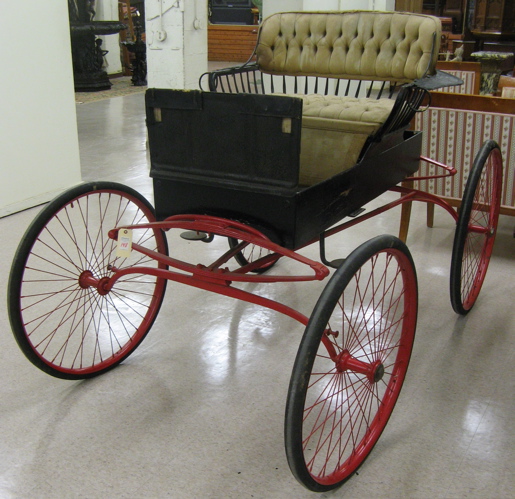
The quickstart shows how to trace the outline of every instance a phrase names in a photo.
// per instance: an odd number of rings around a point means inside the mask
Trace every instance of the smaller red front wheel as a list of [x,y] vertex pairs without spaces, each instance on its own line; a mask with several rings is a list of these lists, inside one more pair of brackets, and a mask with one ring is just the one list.
[[495,239],[500,209],[502,186],[502,157],[498,146],[493,140],[485,142],[476,156],[467,181],[461,206],[454,240],[451,264],[450,291],[452,305],[455,312],[464,315],[471,310],[477,299],[486,275]]
[[311,490],[321,492],[338,487],[353,475],[369,454],[382,433],[393,410],[403,383],[412,351],[417,317],[417,280],[412,258],[405,244],[393,236],[384,235],[370,240],[353,251],[335,273],[323,291],[314,309],[299,347],[288,391],[285,421],[285,446],[290,469],[299,482]]
[[[155,221],[154,210],[147,200],[131,188],[111,182],[99,182],[80,185],[67,191],[46,206],[31,224],[17,250],[10,273],[8,295],[10,321],[15,338],[27,358],[40,369],[53,376],[69,379],[87,378],[107,371],[129,356],[143,340],[156,318],[164,296],[166,280],[143,274],[131,274],[119,279],[111,289],[107,284],[115,271],[130,267],[163,267],[155,261],[135,251],[129,256],[117,256],[116,243],[108,237],[108,232],[115,227],[142,224]],[[167,244],[163,232],[157,229],[134,229],[132,242],[167,255]]]

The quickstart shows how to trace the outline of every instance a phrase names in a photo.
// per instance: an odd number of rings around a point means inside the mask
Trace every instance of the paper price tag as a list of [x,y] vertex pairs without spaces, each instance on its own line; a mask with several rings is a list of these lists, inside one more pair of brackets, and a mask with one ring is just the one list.
[[118,233],[116,255],[121,258],[126,258],[130,257],[132,249],[132,230],[128,229],[121,229]]

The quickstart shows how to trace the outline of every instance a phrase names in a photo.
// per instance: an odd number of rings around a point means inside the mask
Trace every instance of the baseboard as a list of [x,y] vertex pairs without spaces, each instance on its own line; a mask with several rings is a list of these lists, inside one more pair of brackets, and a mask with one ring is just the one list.
[[19,201],[18,202],[3,206],[0,207],[0,218],[4,217],[47,203],[63,192],[74,186],[67,186],[62,188],[43,193],[36,196]]

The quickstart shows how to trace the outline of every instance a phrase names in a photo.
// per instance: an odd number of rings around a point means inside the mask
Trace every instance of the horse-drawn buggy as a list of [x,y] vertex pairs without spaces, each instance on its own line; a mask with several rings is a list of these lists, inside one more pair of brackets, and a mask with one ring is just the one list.
[[[380,437],[398,398],[410,359],[417,319],[417,279],[412,257],[405,243],[392,235],[379,235],[334,261],[325,256],[327,238],[364,219],[416,200],[440,205],[457,221],[451,267],[451,303],[458,314],[468,313],[477,298],[491,255],[499,211],[502,162],[497,144],[485,142],[472,165],[459,212],[437,196],[401,185],[419,169],[422,132],[410,130],[411,121],[432,89],[460,83],[458,79],[435,70],[441,34],[439,19],[411,13],[348,12],[280,13],[265,19],[260,27],[254,59],[247,64],[206,74],[201,79],[202,90],[148,89],[145,99],[155,206],[133,189],[109,182],[87,183],[71,189],[46,206],[29,228],[17,251],[9,282],[9,312],[14,335],[27,358],[48,374],[67,379],[89,378],[109,370],[127,358],[143,340],[158,315],[168,280],[264,306],[293,318],[305,327],[293,368],[286,404],[285,443],[289,465],[296,478],[310,490],[323,491],[339,486],[357,470]],[[329,279],[310,316],[250,290],[244,283],[290,283]],[[206,242],[225,237],[229,243],[214,260],[189,262],[175,257],[166,237],[175,230]],[[390,189],[401,194],[392,203],[355,217],[360,208]],[[310,244],[320,245],[320,263],[304,256],[298,251]],[[281,271],[281,262],[287,258],[298,263],[299,273]],[[454,167],[442,166],[441,177],[454,174]]]

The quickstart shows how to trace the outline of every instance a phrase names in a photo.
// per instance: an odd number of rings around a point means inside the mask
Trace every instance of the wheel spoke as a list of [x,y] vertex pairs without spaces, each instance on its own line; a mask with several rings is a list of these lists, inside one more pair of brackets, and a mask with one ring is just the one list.
[[[10,280],[10,315],[14,333],[28,358],[40,368],[53,375],[72,379],[91,376],[107,370],[127,357],[143,339],[154,321],[164,294],[165,280],[148,274],[134,274],[118,280],[107,292],[103,283],[117,271],[129,266],[141,268],[163,266],[145,255],[133,251],[129,258],[121,258],[116,255],[116,242],[108,237],[109,230],[121,226],[131,226],[155,221],[152,207],[135,191],[119,184],[100,182],[93,187],[87,184],[74,188],[53,201],[34,221],[21,244],[14,262]],[[162,232],[158,230],[136,228],[133,232],[133,241],[141,246],[166,254],[166,241]]]

